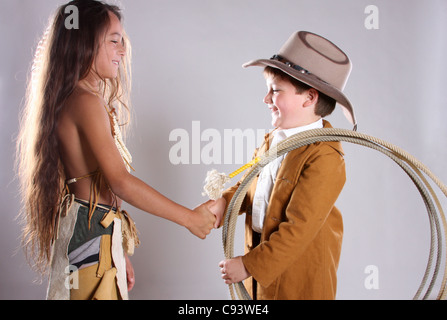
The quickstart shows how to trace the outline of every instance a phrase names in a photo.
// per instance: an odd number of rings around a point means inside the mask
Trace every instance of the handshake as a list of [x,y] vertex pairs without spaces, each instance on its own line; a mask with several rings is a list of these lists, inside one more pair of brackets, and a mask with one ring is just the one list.
[[208,234],[210,233],[213,228],[217,229],[220,225],[222,220],[226,205],[226,201],[224,198],[220,198],[216,200],[210,200],[202,204],[195,208],[189,216],[186,223],[185,227],[193,234],[201,239],[205,239]]

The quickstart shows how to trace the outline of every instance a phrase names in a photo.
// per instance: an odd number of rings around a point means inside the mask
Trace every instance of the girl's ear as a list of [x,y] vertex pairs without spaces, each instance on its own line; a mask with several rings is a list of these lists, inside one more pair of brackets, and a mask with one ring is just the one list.
[[308,107],[316,104],[318,100],[319,94],[317,90],[313,88],[311,88],[307,91],[306,96],[306,100],[304,104],[304,107]]

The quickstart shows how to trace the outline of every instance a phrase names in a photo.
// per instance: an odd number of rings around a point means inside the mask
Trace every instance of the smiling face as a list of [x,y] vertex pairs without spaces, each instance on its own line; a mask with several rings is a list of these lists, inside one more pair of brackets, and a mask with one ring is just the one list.
[[273,126],[279,129],[288,129],[306,125],[318,120],[320,118],[314,114],[314,109],[316,101],[315,98],[318,99],[318,93],[313,89],[306,90],[302,93],[298,93],[295,87],[291,82],[276,76],[266,76],[266,82],[268,91],[263,101],[266,103],[271,111],[272,123]]
[[103,79],[109,79],[116,78],[118,74],[118,71],[121,61],[125,54],[125,50],[123,38],[123,29],[120,21],[116,15],[109,11],[110,24],[104,35],[103,40],[100,44],[98,52],[93,65],[93,70]]

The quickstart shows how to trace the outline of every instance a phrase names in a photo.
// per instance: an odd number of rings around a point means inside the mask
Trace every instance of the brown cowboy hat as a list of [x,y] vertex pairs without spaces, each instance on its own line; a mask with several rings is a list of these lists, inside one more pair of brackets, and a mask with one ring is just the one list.
[[269,59],[259,59],[248,62],[243,65],[244,68],[251,66],[270,66],[279,69],[289,75],[307,84],[337,101],[343,108],[344,113],[356,131],[357,123],[353,108],[349,100],[342,92],[351,71],[352,65],[347,55],[340,49],[330,41],[320,36],[310,32],[303,31],[299,31],[292,34],[276,55]]

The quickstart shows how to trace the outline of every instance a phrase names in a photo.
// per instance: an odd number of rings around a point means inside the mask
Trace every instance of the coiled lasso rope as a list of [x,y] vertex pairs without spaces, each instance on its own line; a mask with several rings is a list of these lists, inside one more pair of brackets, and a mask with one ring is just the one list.
[[[385,154],[405,171],[417,188],[425,204],[429,218],[431,235],[430,240],[430,251],[426,269],[420,285],[413,299],[428,299],[435,285],[440,274],[442,274],[442,281],[436,299],[445,299],[447,294],[446,284],[447,280],[447,261],[444,262],[444,269],[441,273],[442,257],[446,260],[447,255],[445,251],[447,247],[447,224],[441,204],[434,190],[424,174],[436,184],[447,198],[447,188],[430,170],[414,157],[400,148],[380,139],[350,130],[325,128],[306,131],[292,136],[284,140],[261,156],[233,173],[231,177],[220,174],[214,170],[208,173],[207,184],[204,189],[206,194],[215,199],[222,195],[223,185],[233,177],[245,169],[250,168],[230,202],[226,214],[223,227],[222,236],[225,258],[230,259],[234,257],[234,235],[238,214],[244,198],[251,183],[265,165],[282,155],[290,151],[316,142],[335,141],[343,141],[367,147]],[[234,284],[230,284],[229,288],[232,299],[236,299],[235,290],[239,299],[246,300],[251,299],[242,282]],[[425,293],[421,295],[425,287]]]

